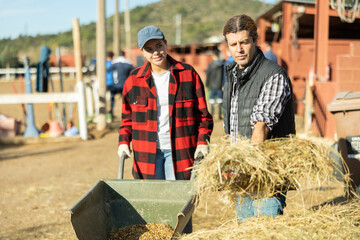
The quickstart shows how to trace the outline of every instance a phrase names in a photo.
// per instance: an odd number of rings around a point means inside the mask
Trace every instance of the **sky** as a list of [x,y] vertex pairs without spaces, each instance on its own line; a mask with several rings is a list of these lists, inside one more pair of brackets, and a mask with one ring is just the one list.
[[[78,17],[80,25],[96,22],[97,18],[97,0],[0,0],[0,39],[9,38],[15,39],[20,35],[26,35],[35,36],[38,34],[56,34],[60,32],[64,32],[72,29],[72,20]],[[128,0],[130,9],[159,1],[160,0]],[[106,17],[112,16],[115,12],[115,0],[106,0]],[[122,12],[125,8],[125,0],[119,0],[119,11]]]
[[[78,17],[80,25],[96,22],[97,18],[97,0],[0,0],[0,39],[9,38],[15,39],[20,35],[26,35],[35,36],[38,34],[56,34],[60,32],[70,31],[72,28],[72,20]],[[158,0],[128,0],[130,9],[160,1]],[[112,16],[115,12],[115,0],[106,0],[106,17]],[[122,12],[125,8],[125,0],[119,0],[119,11]],[[265,0],[265,2],[272,3],[276,2],[276,0]]]

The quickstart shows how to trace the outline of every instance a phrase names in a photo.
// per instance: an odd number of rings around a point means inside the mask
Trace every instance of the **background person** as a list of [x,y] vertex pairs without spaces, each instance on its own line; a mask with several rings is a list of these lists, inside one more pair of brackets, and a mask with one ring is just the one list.
[[121,50],[119,57],[115,58],[112,62],[112,63],[107,69],[107,74],[109,74],[110,73],[113,80],[111,85],[108,86],[108,90],[110,91],[111,95],[111,101],[109,115],[107,118],[111,122],[113,118],[113,112],[115,101],[115,95],[118,94],[122,95],[124,84],[130,73],[134,68],[134,66],[130,64],[130,62],[125,59],[123,50],[122,52]]
[[270,42],[265,42],[263,45],[263,53],[265,57],[266,58],[276,63],[277,63],[277,55],[272,51],[272,47]]
[[[260,143],[265,141],[266,139],[286,137],[290,134],[295,134],[295,125],[291,82],[285,70],[274,62],[267,59],[257,45],[258,38],[256,25],[253,19],[246,15],[238,15],[229,19],[225,25],[223,31],[227,44],[229,50],[234,59],[233,63],[226,67],[226,81],[224,89],[224,123],[225,133],[230,135],[232,140],[236,142],[236,137],[240,136],[248,138],[255,143]],[[275,216],[279,214],[283,214],[283,209],[286,205],[285,192],[269,198],[254,200],[249,197],[245,197],[238,201],[236,205],[237,216],[240,221],[250,217],[258,215]]]
[[218,105],[218,114],[219,119],[222,119],[222,112],[223,92],[223,88],[225,81],[224,69],[225,61],[225,60],[219,58],[220,52],[216,51],[212,53],[212,56],[213,60],[211,63],[208,67],[206,71],[206,85],[210,90],[210,95],[209,102],[211,110],[211,115],[215,116],[214,115],[215,111],[215,100]]
[[[111,71],[107,71],[106,76],[106,80],[107,94],[111,94],[110,89],[109,89],[113,84],[113,74]],[[111,67],[114,54],[112,51],[108,51],[106,54],[106,60],[105,65],[106,69],[110,68]],[[107,123],[112,121],[112,109],[110,109],[106,116]],[[111,104],[110,106],[113,106],[113,103],[114,99],[111,95]],[[108,99],[108,95],[107,95],[107,99]]]
[[36,88],[35,88],[37,92],[48,92],[48,83],[50,75],[49,68],[49,62],[51,51],[49,47],[44,45],[41,49],[40,54],[40,58],[37,64],[36,83]]
[[119,56],[115,58],[117,59],[114,60],[114,62],[120,62],[127,63],[133,65],[131,61],[125,57],[125,52],[122,50],[119,51]]

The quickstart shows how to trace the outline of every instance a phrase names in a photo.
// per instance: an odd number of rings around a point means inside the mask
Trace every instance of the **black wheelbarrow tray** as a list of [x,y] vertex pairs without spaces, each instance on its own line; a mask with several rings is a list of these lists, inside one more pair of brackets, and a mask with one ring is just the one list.
[[194,210],[195,198],[194,180],[178,180],[174,181],[164,180],[141,180],[119,179],[111,179],[107,180],[100,180],[70,209],[71,213],[71,221],[78,239],[83,240],[106,240],[111,232],[125,226],[137,224],[156,223],[162,223],[169,224],[174,230],[173,239],[179,233],[181,234],[185,226],[188,222]]

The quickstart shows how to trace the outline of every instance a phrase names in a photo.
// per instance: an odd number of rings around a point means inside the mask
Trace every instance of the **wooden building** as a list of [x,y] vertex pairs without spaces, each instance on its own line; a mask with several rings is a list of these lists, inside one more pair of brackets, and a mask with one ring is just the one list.
[[337,10],[332,9],[328,0],[284,0],[279,2],[266,12],[260,15],[257,19],[259,38],[259,45],[266,41],[272,43],[274,52],[279,56],[279,64],[286,69],[292,81],[297,114],[304,114],[305,90],[306,81],[313,72],[315,77],[313,83],[310,81],[313,97],[314,107],[312,121],[312,130],[326,137],[333,138],[336,131],[334,120],[330,112],[326,111],[326,107],[338,92],[347,91],[360,91],[360,15],[351,23],[343,22],[340,18]]
[[[256,19],[258,27],[259,40],[257,45],[261,46],[265,42],[272,42],[273,50],[278,56],[278,64],[286,69],[291,79],[294,92],[294,102],[296,114],[304,115],[306,82],[311,76],[315,77],[310,82],[314,102],[313,106],[311,127],[314,132],[329,138],[334,138],[336,130],[332,114],[325,109],[339,91],[360,91],[360,16],[358,16],[353,23],[346,23],[341,20],[337,11],[331,8],[328,0],[284,0],[279,2]],[[209,44],[185,45],[179,46],[169,45],[169,54],[180,61],[184,61],[192,65],[197,71],[205,81],[205,71],[212,60],[209,52],[217,48],[221,51],[224,57],[226,57],[227,44],[223,41]],[[131,53],[134,65],[141,65],[144,61],[141,53],[138,48],[133,48]]]

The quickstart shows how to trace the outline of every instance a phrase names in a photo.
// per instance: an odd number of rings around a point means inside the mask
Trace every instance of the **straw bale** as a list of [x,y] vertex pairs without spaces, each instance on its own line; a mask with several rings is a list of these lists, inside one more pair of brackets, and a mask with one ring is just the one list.
[[217,240],[240,239],[258,239],[256,240],[274,239],[282,240],[293,239],[360,239],[360,199],[354,199],[346,204],[330,205],[326,205],[314,210],[314,209],[299,211],[296,213],[274,217],[269,217],[261,216],[251,218],[243,222],[238,222],[232,219],[216,229],[208,230],[200,230],[187,235],[182,236],[181,240]]
[[[280,192],[285,192],[289,190],[302,190],[307,183],[314,185],[314,183],[319,186],[326,181],[334,180],[334,171],[343,172],[342,166],[335,165],[329,153],[330,151],[339,156],[341,155],[322,142],[312,139],[302,139],[295,136],[291,136],[288,138],[267,140],[263,143],[257,144],[252,143],[250,140],[242,138],[237,139],[236,143],[230,143],[229,138],[224,138],[217,143],[210,145],[210,153],[203,159],[199,163],[195,169],[196,173],[196,187],[197,193],[201,195],[204,191],[220,191],[235,201],[234,194],[242,196],[250,196],[257,198],[268,197]],[[346,181],[350,178],[346,173],[343,177]]]
[[170,240],[172,236],[173,232],[173,231],[172,227],[168,224],[164,224],[149,223],[145,224],[139,224],[131,225],[123,227],[120,228],[110,234],[109,235],[108,240]]

